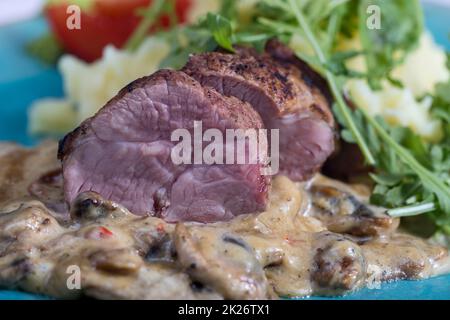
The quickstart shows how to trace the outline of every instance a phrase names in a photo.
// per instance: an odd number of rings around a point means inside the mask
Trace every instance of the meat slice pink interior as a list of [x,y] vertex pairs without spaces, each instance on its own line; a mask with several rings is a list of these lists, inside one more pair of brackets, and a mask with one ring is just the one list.
[[138,80],[125,88],[93,117],[84,122],[61,142],[59,156],[63,163],[65,199],[70,203],[82,192],[93,191],[108,199],[123,205],[135,214],[160,216],[170,222],[181,221],[211,222],[230,219],[237,215],[262,211],[266,207],[269,178],[262,175],[263,164],[257,163],[224,165],[188,164],[175,165],[171,158],[171,151],[177,142],[171,142],[171,134],[175,129],[185,128],[193,135],[194,121],[202,121],[203,131],[213,127],[223,132],[227,129],[262,128],[262,119],[249,105],[235,98],[225,97],[213,90],[204,88],[196,81],[181,71],[162,70],[152,75]]

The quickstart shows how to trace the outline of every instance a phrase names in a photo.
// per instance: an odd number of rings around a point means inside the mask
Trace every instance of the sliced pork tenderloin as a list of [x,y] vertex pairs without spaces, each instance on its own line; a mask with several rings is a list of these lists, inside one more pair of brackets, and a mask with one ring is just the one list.
[[[276,58],[276,54],[259,54],[252,49],[238,48],[236,54],[221,52],[214,52],[192,55],[183,70],[196,79],[203,85],[211,87],[225,95],[236,97],[245,102],[250,103],[261,116],[267,129],[279,129],[280,173],[288,176],[295,181],[301,181],[306,180],[316,173],[334,149],[335,133],[335,124],[329,105],[328,95],[317,88],[311,75],[316,74],[309,68],[301,68],[296,64],[287,62],[287,58],[283,60]],[[268,48],[275,47],[275,43],[269,42]]]
[[198,82],[181,71],[161,70],[154,74],[137,80],[126,87],[93,117],[85,121],[75,130],[66,136],[60,143],[59,156],[63,164],[65,198],[70,203],[83,191],[93,191],[110,200],[120,203],[135,214],[159,216],[170,222],[181,221],[213,222],[231,219],[237,215],[265,210],[268,194],[269,178],[262,175],[263,166],[259,163],[224,165],[187,164],[175,165],[171,158],[171,151],[177,142],[171,142],[171,133],[178,128],[185,128],[193,135],[194,121],[202,121],[203,131],[212,128],[218,129],[225,135],[225,129],[259,129],[263,127],[262,119],[249,105],[235,98],[225,97],[214,90],[202,87]]

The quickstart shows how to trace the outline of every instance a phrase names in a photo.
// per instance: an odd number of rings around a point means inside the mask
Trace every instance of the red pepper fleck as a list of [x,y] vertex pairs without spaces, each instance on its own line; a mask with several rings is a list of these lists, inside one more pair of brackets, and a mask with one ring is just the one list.
[[296,242],[292,239],[287,235],[286,236],[285,234],[284,239],[288,244],[293,244],[291,243]]
[[292,245],[296,245],[300,243],[304,243],[305,242],[304,240],[292,238],[287,235],[285,235],[283,239],[289,244]]
[[105,227],[101,226],[100,228],[99,226],[100,236],[101,238],[105,238],[108,237],[113,236],[113,232],[112,232],[108,229]]
[[160,223],[157,225],[157,229],[158,233],[165,233],[165,229],[164,224]]

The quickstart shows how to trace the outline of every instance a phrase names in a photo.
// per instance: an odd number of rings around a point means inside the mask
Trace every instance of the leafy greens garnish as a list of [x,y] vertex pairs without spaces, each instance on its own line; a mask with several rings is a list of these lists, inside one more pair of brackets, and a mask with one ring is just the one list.
[[233,32],[231,22],[226,18],[220,15],[212,14],[213,13],[208,13],[204,22],[205,27],[209,28],[215,41],[223,48],[231,52],[234,52],[233,46],[232,37]]
[[380,11],[382,24],[380,29],[371,29],[367,27],[366,19],[359,19],[359,32],[361,41],[365,51],[365,58],[368,69],[368,80],[372,87],[381,88],[380,81],[384,79],[393,80],[390,76],[390,72],[392,68],[402,62],[406,53],[416,46],[423,29],[423,15],[419,1],[403,0],[388,1],[384,0],[360,0],[358,6],[358,17],[366,17],[369,6],[377,6]]
[[[261,49],[267,39],[275,36],[287,43],[295,36],[303,39],[305,50],[297,50],[297,55],[309,63],[326,78],[336,102],[333,111],[342,128],[342,139],[352,143],[357,143],[367,162],[373,169],[371,176],[375,184],[371,202],[389,208],[388,214],[397,217],[428,213],[438,228],[450,234],[450,137],[449,117],[450,107],[450,84],[442,84],[437,87],[433,107],[433,115],[442,120],[446,138],[439,144],[430,144],[407,128],[389,125],[379,117],[372,117],[362,109],[352,110],[344,97],[343,84],[350,78],[364,78],[375,89],[380,88],[383,81],[388,81],[396,85],[402,85],[390,76],[394,67],[401,63],[407,54],[416,47],[423,30],[422,12],[418,0],[400,0],[396,1],[374,0],[262,0],[257,2],[251,22],[242,22],[233,18],[234,6],[224,6],[223,15],[210,13],[198,26],[180,28],[176,35],[185,34],[184,41],[178,42],[165,62],[166,66],[172,63],[181,68],[189,53],[213,50],[217,45],[232,52],[234,44],[249,45]],[[368,6],[375,4],[381,9],[382,29],[367,29]],[[353,37],[359,35],[362,50],[337,51],[337,42],[340,37]],[[347,68],[346,60],[362,54],[366,61],[367,71],[363,73]]]
[[138,26],[126,43],[125,48],[132,51],[137,49],[141,43],[142,43],[146,36],[150,27],[155,23],[161,14],[171,8],[171,1],[165,3],[165,0],[156,0],[149,5],[145,10],[140,12],[143,18]]
[[[363,115],[359,117],[360,122],[365,125],[366,130],[360,130],[350,127],[351,122],[356,127],[355,121],[350,122],[348,117],[351,113],[343,114],[344,109],[348,110],[347,106],[343,103],[342,94],[337,90],[338,86],[335,77],[330,71],[326,71],[325,75],[335,97],[341,118],[345,118],[344,127],[348,127],[354,139],[361,148],[360,140],[367,141],[372,140],[373,151],[377,145],[388,149],[388,158],[404,165],[410,173],[410,177],[420,183],[419,187],[424,189],[423,193],[429,193],[428,201],[436,200],[439,208],[444,212],[450,214],[450,186],[437,174],[423,164],[415,157],[411,154],[414,149],[408,149],[393,138],[395,128],[391,130],[378,119],[371,117],[367,112],[362,109],[357,110]],[[307,21],[300,8],[295,0],[287,0],[296,16],[299,25],[305,33],[321,63],[325,64],[326,62],[324,53],[310,29]],[[373,159],[376,164],[376,169],[381,169],[380,164],[383,158],[379,159]],[[405,203],[409,198],[402,200],[400,192],[398,192],[399,205]],[[363,132],[371,133],[370,139],[363,139]],[[419,141],[415,141],[420,151],[423,151]],[[431,209],[435,209],[433,202],[429,202],[428,206],[432,205]],[[361,133],[361,137],[355,136],[355,132]],[[410,188],[409,192],[413,192],[414,188]],[[423,211],[423,203],[419,209]],[[373,145],[376,140],[376,145]]]

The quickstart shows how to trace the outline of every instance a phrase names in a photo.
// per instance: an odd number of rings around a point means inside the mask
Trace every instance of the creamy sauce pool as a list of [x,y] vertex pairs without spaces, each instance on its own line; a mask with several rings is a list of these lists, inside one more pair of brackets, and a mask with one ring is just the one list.
[[[318,175],[306,184],[295,183],[282,176],[274,179],[270,196],[270,205],[265,213],[240,216],[228,222],[209,224],[186,223],[168,224],[159,218],[135,216],[119,205],[105,200],[95,193],[82,193],[73,205],[69,216],[62,197],[61,180],[58,173],[59,165],[54,159],[55,143],[48,143],[36,149],[26,150],[10,145],[0,145],[0,276],[0,286],[65,298],[77,298],[83,295],[99,298],[126,299],[263,299],[283,296],[340,295],[362,287],[376,285],[381,281],[400,279],[420,279],[448,272],[450,264],[447,250],[410,235],[397,231],[398,220],[388,217],[383,209],[367,205],[367,191],[362,187],[350,186]],[[68,287],[75,266],[81,272],[81,290],[71,290]]]

